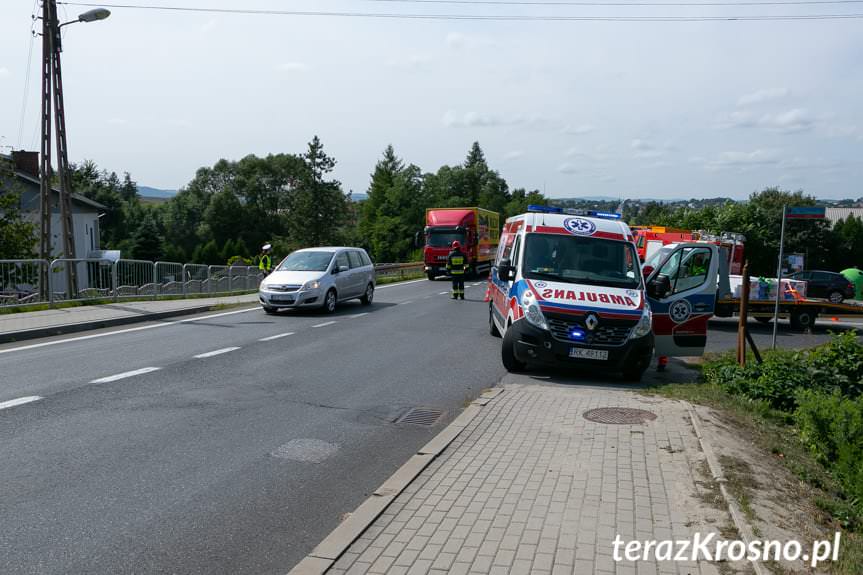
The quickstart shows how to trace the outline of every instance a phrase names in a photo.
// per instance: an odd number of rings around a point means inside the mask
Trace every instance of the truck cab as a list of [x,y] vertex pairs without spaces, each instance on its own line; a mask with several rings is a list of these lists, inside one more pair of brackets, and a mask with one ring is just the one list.
[[[531,206],[529,212],[507,220],[489,280],[489,325],[491,334],[502,336],[502,360],[507,370],[518,371],[530,364],[570,365],[622,373],[627,380],[638,381],[651,362],[655,349],[661,355],[701,355],[706,337],[706,317],[715,304],[716,278],[718,261],[716,245],[699,244],[709,255],[705,261],[702,251],[682,253],[688,244],[682,244],[663,259],[648,277],[644,277],[631,231],[618,215],[594,212],[566,213],[557,208]],[[706,261],[708,277],[700,284],[685,273]],[[714,287],[708,303],[706,293],[705,285]]]
[[458,241],[468,259],[468,273],[473,274],[488,271],[497,249],[499,238],[499,214],[480,208],[472,208],[432,208],[427,210],[424,232],[425,242],[423,250],[424,270],[429,280],[433,280],[438,276],[446,274],[447,257],[454,241]]

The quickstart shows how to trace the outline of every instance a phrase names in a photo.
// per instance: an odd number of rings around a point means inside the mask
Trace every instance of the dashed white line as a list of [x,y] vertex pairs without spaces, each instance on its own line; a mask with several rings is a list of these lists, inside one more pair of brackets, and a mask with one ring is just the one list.
[[353,319],[361,317],[368,315],[369,312],[363,312],[361,313],[345,316],[349,319]]
[[413,303],[412,299],[407,301],[401,302],[397,305],[405,305]]
[[208,358],[227,353],[240,349],[240,347],[228,347],[197,355],[193,357],[199,359]]
[[14,407],[41,400],[43,398],[39,396],[29,396],[3,402],[0,402],[0,410]]
[[89,383],[94,384],[108,383],[135,376],[150,373],[162,369],[158,367],[146,367],[140,369],[126,372],[93,380]]
[[443,292],[441,292],[437,295],[445,295],[449,293],[450,292],[445,291]]
[[294,335],[294,332],[286,332],[288,333],[283,333],[259,339],[258,341],[262,342],[266,342],[271,341],[292,335]]
[[318,328],[328,326],[337,323],[336,321],[328,321],[330,322],[326,322],[319,324],[313,325],[310,327],[314,328]]

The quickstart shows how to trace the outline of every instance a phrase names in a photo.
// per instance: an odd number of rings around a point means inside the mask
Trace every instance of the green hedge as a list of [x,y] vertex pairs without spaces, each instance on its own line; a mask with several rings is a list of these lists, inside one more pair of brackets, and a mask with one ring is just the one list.
[[833,337],[829,344],[805,351],[791,351],[779,350],[766,354],[762,364],[751,362],[744,368],[739,367],[732,356],[724,356],[705,365],[703,372],[705,379],[720,386],[730,393],[763,403],[786,414],[797,428],[805,444],[813,454],[836,478],[848,500],[858,513],[863,514],[863,346],[859,343],[856,332],[848,332]]

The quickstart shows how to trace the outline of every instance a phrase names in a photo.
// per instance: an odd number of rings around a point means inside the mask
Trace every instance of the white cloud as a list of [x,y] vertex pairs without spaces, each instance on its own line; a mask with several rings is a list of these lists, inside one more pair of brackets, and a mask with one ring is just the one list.
[[393,58],[387,61],[387,66],[393,69],[410,72],[428,69],[433,60],[430,56],[424,55],[412,55],[412,56]]
[[780,160],[778,151],[769,149],[757,149],[751,152],[731,151],[723,152],[711,160],[707,160],[704,164],[705,169],[713,171],[732,169],[744,170],[760,166],[778,164]]
[[117,117],[113,117],[109,119],[108,118],[107,122],[109,125],[113,125],[117,126],[124,125],[128,124],[128,121],[126,119]]
[[0,79],[4,79],[11,76],[11,73],[9,69],[5,67],[0,67]]
[[791,91],[786,88],[771,88],[769,89],[761,89],[749,94],[744,95],[739,98],[737,103],[738,107],[742,107],[755,105],[788,97]]
[[277,66],[277,70],[285,72],[303,72],[308,70],[310,68],[307,64],[300,62],[287,62],[281,64]]
[[455,128],[485,128],[511,126],[541,127],[547,123],[546,119],[538,115],[508,114],[499,115],[499,114],[482,113],[469,111],[463,114],[459,114],[453,110],[449,110],[444,114],[443,123],[446,127]]
[[757,115],[747,111],[734,111],[726,118],[718,123],[716,127],[720,129],[735,128],[759,128],[782,133],[793,133],[812,130],[817,124],[816,118],[805,109],[801,108],[795,108],[782,112]]
[[670,144],[661,145],[657,145],[642,139],[633,139],[630,144],[630,145],[634,152],[634,157],[640,159],[655,159],[666,155],[673,148]]
[[211,31],[216,28],[217,24],[217,19],[210,19],[203,24],[200,29],[202,33],[207,33]]
[[504,159],[507,160],[512,160],[521,158],[526,154],[521,150],[514,150],[509,152],[508,152],[504,155]]
[[581,135],[589,133],[595,131],[595,126],[588,124],[576,125],[578,126],[567,125],[562,129],[562,133],[568,135]]
[[493,46],[494,44],[490,38],[478,35],[472,35],[456,32],[450,32],[445,39],[446,46],[452,49],[456,50],[473,49]]
[[565,162],[558,167],[557,171],[564,174],[575,174],[581,171],[578,167],[573,164],[569,162]]

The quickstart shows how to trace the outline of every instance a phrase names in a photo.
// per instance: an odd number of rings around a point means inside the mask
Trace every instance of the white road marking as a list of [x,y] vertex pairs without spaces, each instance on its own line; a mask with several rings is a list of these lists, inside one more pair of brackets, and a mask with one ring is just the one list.
[[449,293],[450,292],[445,291],[443,292],[441,292],[437,295],[445,295]]
[[199,359],[207,358],[231,352],[240,349],[240,347],[228,347],[197,355],[193,357]]
[[417,279],[419,280],[414,280],[402,282],[397,282],[389,284],[386,284],[382,286],[379,286],[375,289],[384,289],[392,287],[396,287],[406,285],[422,282],[429,281],[426,279]]
[[259,339],[258,341],[262,342],[266,342],[271,341],[292,335],[294,335],[294,332],[286,332],[288,333],[283,333]]
[[259,311],[259,307],[252,308],[209,315],[197,318],[193,318],[130,328],[108,332],[75,337],[65,339],[26,345],[9,349],[4,349],[0,350],[0,354],[3,354],[33,349],[73,342],[93,339],[146,330],[166,327],[179,324],[203,321],[210,319],[254,311]]
[[408,300],[400,303],[397,305],[405,305],[413,303],[413,301],[412,300]]
[[310,327],[314,328],[318,328],[328,326],[337,323],[336,321],[328,321],[330,322],[326,322],[319,324],[313,325]]
[[135,376],[150,373],[162,369],[158,367],[147,367],[140,369],[122,373],[98,379],[90,381],[91,384],[95,384],[108,383]]
[[3,402],[0,402],[0,410],[14,407],[41,400],[43,398],[39,396],[29,396]]
[[349,319],[352,319],[362,317],[368,315],[369,312],[363,312],[361,313],[355,314],[347,316],[345,316]]

